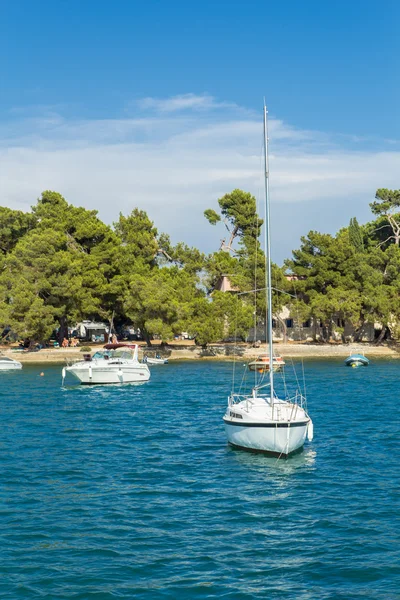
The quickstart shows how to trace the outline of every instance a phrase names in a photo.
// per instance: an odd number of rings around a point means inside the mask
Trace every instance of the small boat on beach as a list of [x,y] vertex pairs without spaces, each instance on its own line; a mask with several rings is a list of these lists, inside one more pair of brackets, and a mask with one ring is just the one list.
[[364,356],[364,354],[352,354],[344,360],[346,366],[348,366],[352,367],[367,366],[369,365],[369,359]]
[[20,369],[22,368],[22,364],[14,359],[8,357],[2,356],[0,356],[0,370],[13,370]]
[[[248,367],[250,371],[256,371],[260,373],[269,371],[270,367],[270,359],[268,354],[261,354],[254,360],[248,363]],[[274,355],[272,363],[274,371],[277,371],[284,367],[285,363],[282,357],[278,355]]]
[[93,356],[89,354],[85,354],[82,361],[78,361],[63,368],[62,373],[63,382],[68,372],[83,384],[107,384],[130,383],[136,383],[148,381],[150,377],[150,372],[149,368],[146,364],[139,362],[138,357],[139,346],[136,344],[113,343],[115,344],[106,344],[103,349],[95,352]]

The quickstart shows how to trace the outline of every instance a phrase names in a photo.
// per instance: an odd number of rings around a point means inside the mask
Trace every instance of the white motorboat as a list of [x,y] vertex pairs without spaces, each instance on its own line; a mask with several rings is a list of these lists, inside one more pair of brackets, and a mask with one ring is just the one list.
[[272,337],[272,295],[270,231],[269,181],[267,119],[267,111],[264,105],[264,147],[265,169],[265,221],[266,232],[265,241],[266,265],[266,304],[268,308],[266,319],[266,332],[268,363],[268,368],[257,369],[257,363],[254,369],[255,382],[250,394],[239,394],[232,391],[228,399],[228,405],[223,420],[228,441],[232,446],[246,450],[265,453],[281,457],[286,457],[302,449],[307,435],[311,441],[313,434],[313,427],[312,422],[306,410],[306,397],[298,390],[291,398],[287,392],[286,380],[283,386],[284,398],[279,398],[274,385],[274,378],[278,376],[274,368],[270,369],[269,365],[274,365],[274,359]]
[[168,359],[159,357],[158,356],[154,357],[145,356],[143,359],[143,363],[144,362],[151,365],[159,365],[166,364],[168,363]]
[[62,372],[63,382],[68,372],[83,384],[104,384],[135,383],[148,381],[150,377],[150,371],[148,365],[138,361],[139,345],[121,344],[108,344],[104,346],[103,350],[98,351],[92,356],[89,354],[84,355],[84,359],[64,367]]
[[[256,371],[261,373],[264,372],[269,371],[270,365],[270,359],[268,354],[261,354],[254,360],[248,363],[248,368],[252,371]],[[282,357],[278,355],[274,355],[272,364],[274,371],[278,371],[285,366],[285,362]]]
[[0,356],[0,370],[13,370],[20,369],[22,368],[22,364],[14,359],[8,357],[2,356]]

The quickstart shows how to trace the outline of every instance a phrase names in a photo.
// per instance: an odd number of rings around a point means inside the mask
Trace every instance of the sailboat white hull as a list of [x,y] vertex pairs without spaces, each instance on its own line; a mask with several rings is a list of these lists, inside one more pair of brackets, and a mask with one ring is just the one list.
[[276,398],[272,406],[270,397],[259,397],[253,396],[236,403],[232,401],[232,397],[228,401],[228,407],[223,419],[228,442],[237,447],[258,452],[269,453],[278,456],[287,456],[301,449],[309,432],[309,439],[312,439],[312,422],[304,409],[300,406],[289,401],[280,400]]
[[249,425],[229,424],[225,421],[225,429],[228,441],[232,445],[236,447],[257,452],[267,453],[278,456],[287,456],[301,449],[305,443],[308,427],[308,423],[282,426],[274,424],[262,425]]

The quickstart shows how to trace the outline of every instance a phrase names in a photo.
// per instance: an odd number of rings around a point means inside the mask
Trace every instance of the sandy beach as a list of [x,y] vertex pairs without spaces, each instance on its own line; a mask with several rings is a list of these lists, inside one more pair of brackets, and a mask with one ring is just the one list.
[[[384,345],[377,346],[370,344],[298,344],[294,343],[282,344],[274,344],[275,352],[283,357],[294,358],[344,358],[353,353],[363,353],[369,357],[390,357],[394,359],[400,358],[400,347]],[[263,347],[259,348],[253,348],[246,344],[212,344],[205,351],[190,341],[184,340],[165,346],[165,355],[168,355],[169,360],[233,360],[234,355],[243,359],[251,359],[265,351]],[[45,349],[35,352],[29,352],[2,346],[0,352],[4,355],[15,359],[23,363],[52,364],[64,364],[71,361],[82,360],[83,354],[79,348],[57,348]],[[163,352],[160,347],[160,342],[155,341],[152,349],[146,348],[143,343],[140,344],[141,348],[150,354],[157,351]],[[101,349],[102,345],[91,344],[92,353],[97,349]]]

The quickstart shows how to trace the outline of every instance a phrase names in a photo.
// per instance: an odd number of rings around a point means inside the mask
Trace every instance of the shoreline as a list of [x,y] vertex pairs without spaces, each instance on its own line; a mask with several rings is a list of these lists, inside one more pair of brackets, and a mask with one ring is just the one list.
[[[400,347],[391,347],[386,345],[376,346],[369,344],[351,344],[347,345],[335,344],[282,344],[276,343],[274,347],[275,352],[285,358],[308,358],[312,359],[331,358],[345,358],[353,353],[362,353],[369,357],[400,359]],[[265,347],[254,348],[246,344],[212,344],[205,350],[191,343],[185,344],[170,344],[161,349],[157,343],[150,349],[144,350],[149,353],[158,351],[172,361],[181,360],[194,360],[233,361],[236,355],[236,360],[250,360],[265,352]],[[70,361],[83,360],[83,353],[75,348],[42,349],[36,352],[25,352],[3,347],[0,351],[3,355],[19,361],[23,364],[65,364]],[[100,349],[103,345],[91,345],[92,351]]]

